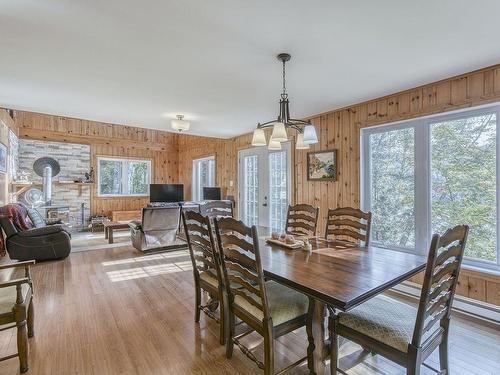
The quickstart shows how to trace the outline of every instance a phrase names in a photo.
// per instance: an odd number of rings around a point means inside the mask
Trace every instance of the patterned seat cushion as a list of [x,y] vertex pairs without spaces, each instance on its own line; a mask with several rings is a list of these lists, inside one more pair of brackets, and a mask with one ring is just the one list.
[[[307,313],[308,307],[308,300],[306,296],[294,290],[272,281],[266,282],[267,299],[268,299],[270,313],[273,321],[273,325],[276,326],[298,317]],[[262,321],[263,319],[263,312],[240,296],[236,295],[234,299],[234,304],[253,315],[257,320]]]
[[219,285],[217,277],[210,271],[205,271],[200,273],[200,279],[204,281],[208,284],[212,286],[216,289],[218,289],[218,285]]
[[[380,295],[366,302],[346,313],[339,313],[339,324],[345,326],[392,347],[406,353],[408,349],[408,345],[412,340],[417,313],[417,309],[386,296]],[[438,323],[423,336],[423,342],[439,328]]]
[[[11,287],[0,288],[0,314],[10,313],[15,305],[16,301],[17,293],[16,286],[9,286]],[[21,287],[23,298],[24,299],[26,298],[28,291],[30,287],[28,283],[22,283]]]

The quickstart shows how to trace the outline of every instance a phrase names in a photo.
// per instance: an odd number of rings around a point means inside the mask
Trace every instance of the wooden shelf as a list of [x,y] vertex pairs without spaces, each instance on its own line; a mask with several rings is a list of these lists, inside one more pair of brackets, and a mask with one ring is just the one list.
[[[36,186],[42,186],[42,182],[13,182],[9,185],[11,185],[13,191],[12,192],[15,196],[19,196],[25,192],[30,188]],[[96,184],[94,183],[74,182],[70,181],[64,182],[57,181],[53,181],[53,185],[60,186],[74,186],[78,187],[79,195],[80,196],[82,195],[82,191],[84,186],[92,186]]]
[[[74,182],[70,181],[64,182],[57,181],[53,181],[54,186],[55,185],[66,185],[87,186],[92,186],[96,184],[94,183]],[[42,182],[33,182],[29,183],[23,182],[13,182],[10,184],[14,187],[26,187],[33,186],[42,185]]]

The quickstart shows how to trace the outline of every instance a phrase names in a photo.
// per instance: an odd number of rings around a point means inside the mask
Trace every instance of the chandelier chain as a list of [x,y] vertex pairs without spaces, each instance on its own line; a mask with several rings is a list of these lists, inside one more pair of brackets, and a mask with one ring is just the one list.
[[283,82],[283,91],[282,96],[287,96],[286,91],[286,72],[285,65],[286,63],[284,59],[283,62],[282,74]]

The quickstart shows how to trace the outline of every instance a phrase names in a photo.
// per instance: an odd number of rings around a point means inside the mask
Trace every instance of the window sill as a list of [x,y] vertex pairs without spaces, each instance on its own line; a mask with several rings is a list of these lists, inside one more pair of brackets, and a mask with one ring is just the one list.
[[[464,260],[462,263],[462,270],[468,273],[476,274],[479,276],[489,276],[497,282],[500,282],[500,268],[495,268],[495,264],[487,266],[482,267],[477,265],[469,264]],[[399,252],[403,252],[408,253],[420,255],[427,257],[427,252],[423,253],[418,252],[408,248],[400,248],[385,246],[381,244],[374,243],[370,245],[376,247],[377,247]]]

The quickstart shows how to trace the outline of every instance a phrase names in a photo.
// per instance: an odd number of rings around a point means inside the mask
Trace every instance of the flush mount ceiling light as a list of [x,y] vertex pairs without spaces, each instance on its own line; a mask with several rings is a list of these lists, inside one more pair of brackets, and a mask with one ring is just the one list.
[[276,150],[276,141],[278,143],[287,141],[287,129],[292,129],[298,132],[296,146],[297,149],[308,149],[310,144],[318,143],[318,140],[315,128],[311,123],[310,120],[306,121],[297,119],[290,118],[288,94],[286,92],[286,71],[285,66],[286,62],[290,60],[291,56],[286,53],[282,53],[277,56],[278,60],[282,61],[283,67],[282,73],[283,89],[279,103],[279,114],[276,120],[272,120],[264,123],[259,123],[253,134],[252,146],[265,146],[267,143],[263,129],[273,127],[272,133],[268,147]]
[[183,119],[185,117],[182,115],[176,115],[177,119],[173,120],[171,120],[171,125],[172,129],[176,130],[180,132],[184,131],[188,131],[190,127],[190,122]]

